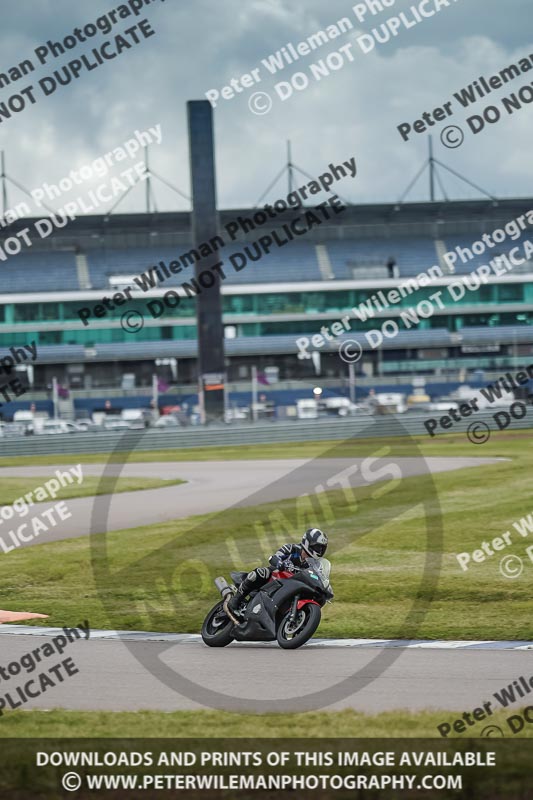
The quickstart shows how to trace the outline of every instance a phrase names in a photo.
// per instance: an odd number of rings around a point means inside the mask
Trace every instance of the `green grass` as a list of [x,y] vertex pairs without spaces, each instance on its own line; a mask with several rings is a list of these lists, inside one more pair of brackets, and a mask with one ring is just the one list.
[[[533,435],[531,429],[493,434],[491,440],[483,446],[476,446],[470,443],[465,434],[440,435],[434,438],[427,436],[386,439],[380,438],[358,439],[354,438],[343,441],[287,442],[230,446],[185,448],[154,451],[135,450],[126,455],[127,460],[136,462],[195,461],[327,457],[332,448],[342,457],[361,456],[372,453],[386,442],[393,444],[395,455],[412,455],[420,452],[424,455],[450,455],[487,456],[509,454],[505,444],[510,442],[520,449],[527,449],[527,444]],[[107,461],[123,461],[124,455],[112,456],[108,453],[70,455],[66,454],[1,457],[0,466],[25,466],[73,463],[101,463]]]
[[[94,496],[111,493],[131,492],[157,488],[185,483],[185,481],[178,479],[167,480],[163,479],[138,477],[117,479],[109,477],[102,477],[84,476],[80,485],[74,477],[74,483],[61,487],[55,497],[56,500],[65,500],[79,497]],[[46,477],[42,476],[37,478],[0,477],[0,505],[8,505],[41,487],[54,475]],[[32,496],[31,501],[37,502]],[[50,496],[45,499],[54,499]]]
[[[312,738],[435,738],[442,740],[436,726],[445,722],[451,723],[464,712],[426,711],[414,713],[406,711],[387,712],[376,715],[367,715],[351,710],[336,712],[314,712],[287,714],[239,714],[219,711],[129,712],[82,712],[55,710],[46,711],[6,711],[0,721],[0,738],[70,738],[85,737],[100,738],[222,738]],[[516,714],[518,710],[495,714],[487,721],[477,723],[464,734],[452,734],[447,738],[463,738],[479,736],[486,724],[497,725],[511,735],[505,720],[511,713]],[[533,738],[533,725],[527,725],[517,737]]]
[[[509,530],[513,522],[532,511],[531,478],[533,459],[529,438],[504,436],[480,448],[465,442],[423,441],[425,455],[496,455],[509,459],[493,465],[381,483],[347,492],[341,490],[255,507],[232,509],[219,513],[103,535],[34,546],[11,553],[0,561],[0,590],[12,610],[32,610],[50,614],[51,625],[75,624],[81,619],[89,619],[92,627],[198,632],[207,610],[217,599],[213,577],[263,562],[281,542],[296,538],[308,524],[321,524],[331,534],[332,581],[337,600],[325,608],[320,634],[327,637],[533,639],[530,591],[533,563],[527,562],[520,580],[508,580],[499,573],[497,556],[462,573],[454,554],[478,548],[482,542]],[[378,440],[378,448],[390,447],[393,455],[404,454],[404,441],[398,446]],[[521,540],[504,552],[522,555],[529,541]],[[348,447],[340,442],[328,456],[344,454]],[[369,442],[349,444],[371,453]],[[439,528],[442,524],[442,565],[440,559]],[[285,445],[284,456],[300,453]]]

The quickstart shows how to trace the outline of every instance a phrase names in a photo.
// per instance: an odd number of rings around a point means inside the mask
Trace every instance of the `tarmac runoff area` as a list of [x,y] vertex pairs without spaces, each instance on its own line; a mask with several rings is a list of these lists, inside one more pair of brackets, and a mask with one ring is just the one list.
[[[270,711],[305,711],[303,675],[313,673],[313,690],[324,690],[324,709],[331,710],[350,708],[370,713],[392,710],[442,709],[444,722],[455,720],[457,712],[470,711],[491,700],[493,711],[499,708],[493,696],[521,675],[529,678],[533,671],[531,659],[532,642],[400,642],[377,640],[313,640],[298,651],[283,651],[274,644],[233,644],[223,649],[212,649],[203,645],[199,636],[134,632],[91,631],[88,641],[83,637],[70,644],[62,657],[70,656],[78,672],[36,698],[24,703],[23,708],[120,711],[151,710],[165,711],[198,709],[204,706],[166,686],[140,662],[149,658],[153,664],[159,659],[173,671],[212,690],[232,696],[235,691],[235,675],[239,676],[239,691],[242,695],[242,709],[232,698],[229,709],[253,712],[254,702],[263,703],[268,696]],[[53,629],[5,625],[0,627],[1,664],[5,667],[64,631]],[[329,705],[327,688],[353,675],[353,689],[344,699]],[[399,649],[398,658],[385,668],[370,663],[381,648]],[[2,682],[1,696],[23,684],[46,666],[42,662],[36,672]],[[476,736],[490,720],[489,714],[486,721],[479,721],[470,731]],[[531,694],[526,699],[510,706],[509,713],[527,702]]]
[[[381,459],[308,459],[141,463],[115,464],[83,464],[83,476],[101,476],[105,469],[106,476],[172,479],[182,478],[187,483],[135,492],[124,492],[109,496],[75,498],[64,501],[71,516],[55,525],[28,542],[20,542],[20,547],[89,535],[89,531],[100,533],[162,523],[191,516],[277,501],[319,491],[323,488],[340,489],[342,485],[340,476],[348,470],[350,487],[364,486],[379,480],[392,480],[391,468],[395,465],[396,475],[405,478],[423,474],[444,472],[496,463],[502,459],[469,457],[406,457],[392,458],[388,456]],[[15,467],[0,468],[0,477],[30,477],[50,479],[57,470],[67,470],[76,463],[75,458],[67,465]],[[0,536],[6,539],[9,531],[32,517],[55,507],[56,501],[34,504],[26,517],[17,516],[0,522]]]

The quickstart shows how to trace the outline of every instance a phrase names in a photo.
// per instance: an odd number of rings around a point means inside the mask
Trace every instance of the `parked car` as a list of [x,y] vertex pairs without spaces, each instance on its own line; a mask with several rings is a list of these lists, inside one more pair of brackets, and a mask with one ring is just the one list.
[[80,432],[80,430],[76,424],[72,422],[64,420],[45,420],[38,428],[36,427],[34,431],[36,435],[51,435]]
[[166,415],[160,417],[155,424],[154,428],[160,428],[167,429],[180,427],[180,423],[174,416],[170,415]]
[[0,435],[7,437],[25,436],[26,432],[26,425],[23,423],[11,422],[13,423],[2,423],[2,432]]
[[129,430],[131,426],[129,422],[120,418],[116,417],[113,417],[103,420],[101,428],[107,431],[112,431]]
[[80,430],[84,432],[91,431],[98,427],[91,418],[87,417],[88,418],[81,418],[76,420],[76,424]]

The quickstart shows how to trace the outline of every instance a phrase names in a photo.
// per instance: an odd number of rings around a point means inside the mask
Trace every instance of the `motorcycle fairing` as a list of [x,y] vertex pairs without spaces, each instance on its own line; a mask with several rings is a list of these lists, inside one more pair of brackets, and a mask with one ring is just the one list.
[[274,641],[276,637],[276,617],[282,609],[289,607],[293,598],[298,595],[303,595],[298,607],[307,602],[315,602],[318,606],[323,604],[313,599],[317,597],[319,601],[323,593],[315,580],[304,572],[293,574],[290,580],[284,580],[274,579],[259,590],[252,594],[244,612],[243,623],[234,626],[233,633],[235,641]]
[[259,641],[274,641],[276,638],[276,632],[275,619],[277,608],[270,596],[263,591],[259,591],[252,596],[247,605],[244,615],[244,622],[234,628],[234,638],[238,641],[250,640]]
[[291,600],[296,594],[303,594],[308,597],[319,596],[322,594],[320,587],[311,583],[311,579],[308,578],[305,573],[298,573],[290,580],[279,582],[282,585],[273,593],[273,599],[278,611]]

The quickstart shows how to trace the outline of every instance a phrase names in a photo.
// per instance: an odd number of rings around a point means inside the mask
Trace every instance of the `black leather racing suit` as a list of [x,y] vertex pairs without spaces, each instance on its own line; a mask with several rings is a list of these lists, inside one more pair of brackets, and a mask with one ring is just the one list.
[[244,597],[253,591],[257,591],[261,588],[269,581],[273,571],[282,568],[285,562],[296,567],[306,567],[307,560],[301,544],[294,544],[288,543],[279,548],[269,559],[269,566],[256,568],[250,572],[238,588],[238,594],[242,597]]

